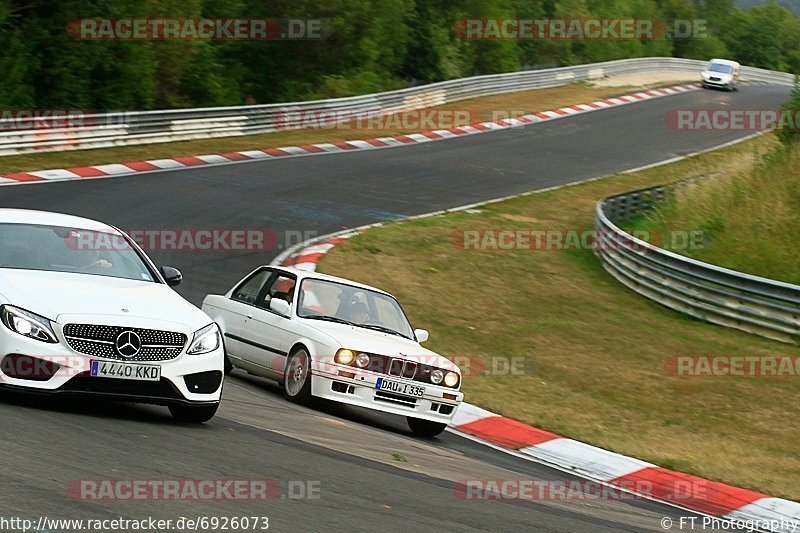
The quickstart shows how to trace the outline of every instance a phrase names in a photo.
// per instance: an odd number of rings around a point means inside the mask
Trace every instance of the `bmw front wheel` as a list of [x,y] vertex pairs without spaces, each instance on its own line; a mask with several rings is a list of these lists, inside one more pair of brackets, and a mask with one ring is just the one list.
[[307,403],[311,397],[311,374],[310,367],[311,359],[305,348],[301,347],[292,352],[289,357],[287,363],[283,381],[283,389],[285,398],[295,403]]

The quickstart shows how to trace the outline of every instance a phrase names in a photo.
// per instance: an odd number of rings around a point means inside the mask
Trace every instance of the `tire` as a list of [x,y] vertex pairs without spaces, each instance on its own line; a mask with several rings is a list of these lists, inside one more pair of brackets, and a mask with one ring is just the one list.
[[169,409],[174,419],[179,422],[194,423],[198,424],[206,422],[213,418],[217,411],[219,406],[219,401],[211,405],[201,405],[195,406],[178,404],[170,405]]
[[307,351],[304,347],[300,347],[292,352],[287,359],[287,362],[282,383],[284,397],[291,402],[301,404],[305,404],[309,402],[311,398],[311,383],[310,364],[311,360]]
[[447,425],[443,423],[434,422],[426,420],[411,417],[407,417],[407,422],[409,427],[412,431],[415,434],[422,437],[434,437],[443,432]]
[[228,353],[225,353],[224,358],[224,375],[229,375],[231,372],[233,370],[234,366],[231,362],[227,354]]

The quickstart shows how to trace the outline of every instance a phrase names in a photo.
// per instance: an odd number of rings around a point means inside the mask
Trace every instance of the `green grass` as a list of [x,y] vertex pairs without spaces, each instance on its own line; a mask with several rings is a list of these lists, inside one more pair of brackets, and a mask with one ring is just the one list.
[[627,227],[669,234],[673,232],[699,231],[703,237],[697,246],[673,248],[675,252],[728,268],[800,285],[800,262],[798,258],[798,244],[800,240],[800,145],[793,148],[776,147],[756,164],[726,175],[713,177],[678,189],[671,199],[662,206],[632,221]]
[[492,376],[473,372],[465,377],[463,388],[467,401],[554,432],[664,466],[793,499],[800,499],[800,446],[796,422],[800,400],[800,377],[766,378],[678,378],[664,369],[667,358],[677,354],[786,354],[800,357],[800,348],[698,321],[663,307],[627,289],[606,273],[590,251],[465,250],[454,243],[459,231],[492,229],[591,230],[596,201],[610,195],[693,176],[736,175],[776,144],[771,134],[716,152],[660,167],[488,205],[476,213],[459,212],[420,220],[391,223],[366,232],[333,249],[320,263],[321,270],[381,287],[397,295],[415,326],[430,329],[431,339],[425,346],[451,357],[470,356],[490,365],[493,357],[519,358],[525,363],[521,375]]

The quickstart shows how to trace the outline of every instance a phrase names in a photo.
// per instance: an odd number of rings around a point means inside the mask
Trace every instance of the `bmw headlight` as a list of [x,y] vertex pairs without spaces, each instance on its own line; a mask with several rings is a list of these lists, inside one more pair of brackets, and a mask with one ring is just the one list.
[[459,375],[455,372],[446,372],[446,374],[444,377],[444,384],[449,387],[456,388],[459,382]]
[[195,332],[191,342],[190,347],[187,351],[188,354],[195,355],[208,353],[217,349],[221,343],[221,338],[218,326],[214,323],[213,323]]
[[0,312],[0,316],[4,325],[11,330],[21,335],[44,342],[51,343],[59,343],[57,339],[50,320],[34,313],[8,305],[4,305]]
[[354,351],[347,349],[339,349],[336,354],[334,358],[335,362],[343,365],[351,365],[355,357]]
[[369,366],[370,360],[370,358],[368,354],[364,353],[360,353],[356,358],[356,366],[359,368],[365,368]]
[[441,370],[437,369],[432,371],[430,378],[432,382],[432,383],[437,384],[437,385],[441,383],[444,378],[444,372]]

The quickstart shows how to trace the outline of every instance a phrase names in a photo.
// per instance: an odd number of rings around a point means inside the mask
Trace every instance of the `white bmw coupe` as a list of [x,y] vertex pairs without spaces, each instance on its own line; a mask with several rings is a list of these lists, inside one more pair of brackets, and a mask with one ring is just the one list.
[[79,217],[39,211],[0,209],[0,383],[2,387],[31,392],[58,394],[98,395],[115,399],[168,406],[176,420],[199,423],[212,419],[219,405],[223,379],[224,357],[221,335],[214,321],[171,289],[182,280],[180,272],[170,267],[157,268],[131,238],[112,226]]
[[208,295],[204,301],[202,309],[213,318],[223,332],[228,360],[226,368],[239,367],[253,374],[278,380],[282,384],[286,399],[303,403],[312,396],[405,416],[412,431],[423,436],[435,436],[445,429],[463,398],[460,369],[449,360],[420,346],[428,337],[428,331],[412,328],[400,305],[392,295],[378,289],[344,279],[290,268],[263,266],[250,273],[225,295]]

